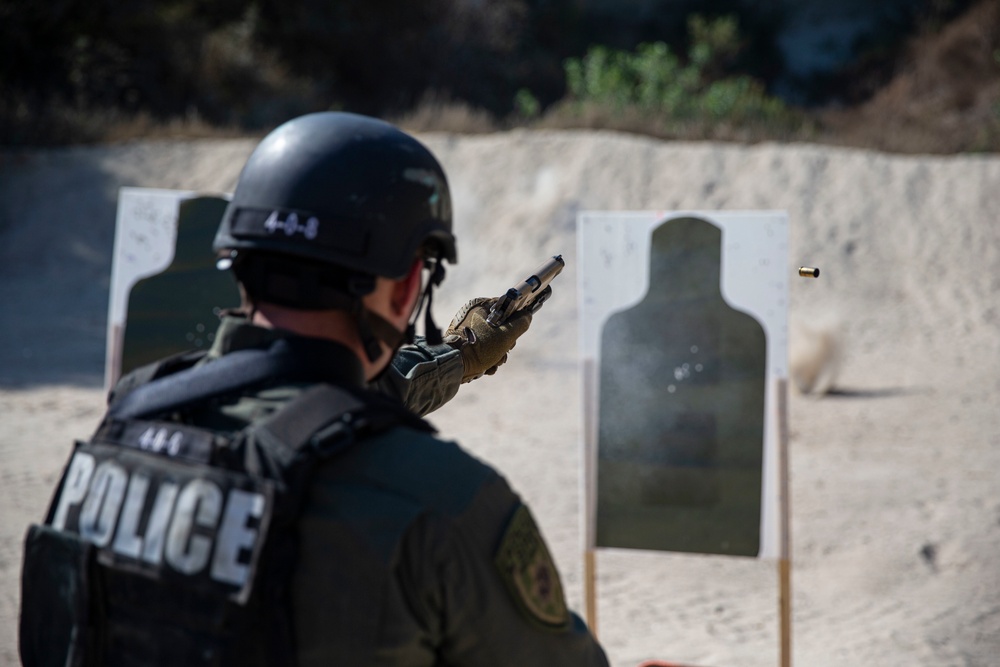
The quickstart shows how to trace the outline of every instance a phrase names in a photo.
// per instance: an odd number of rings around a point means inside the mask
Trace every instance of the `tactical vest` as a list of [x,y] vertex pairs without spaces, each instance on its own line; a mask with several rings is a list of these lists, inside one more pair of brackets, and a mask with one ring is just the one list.
[[296,522],[311,470],[360,439],[402,423],[421,430],[433,430],[399,405],[372,394],[316,383],[273,415],[234,434],[221,434],[170,420],[169,415],[208,399],[238,392],[275,378],[302,380],[314,373],[280,342],[269,349],[237,352],[141,386],[114,405],[90,441],[77,441],[43,525],[31,525],[25,543],[20,634],[21,659],[25,667],[109,665],[293,665],[295,661],[293,619],[290,606],[290,580],[296,557]]

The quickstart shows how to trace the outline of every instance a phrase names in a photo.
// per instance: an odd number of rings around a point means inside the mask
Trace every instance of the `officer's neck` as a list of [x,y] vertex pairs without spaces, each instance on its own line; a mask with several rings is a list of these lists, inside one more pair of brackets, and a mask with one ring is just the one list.
[[303,336],[328,340],[339,344],[349,349],[361,361],[366,380],[370,380],[378,375],[389,361],[391,357],[389,348],[382,343],[383,353],[374,363],[369,360],[364,350],[355,321],[348,312],[340,310],[298,310],[271,303],[258,302],[252,312],[251,324],[267,328],[279,329]]

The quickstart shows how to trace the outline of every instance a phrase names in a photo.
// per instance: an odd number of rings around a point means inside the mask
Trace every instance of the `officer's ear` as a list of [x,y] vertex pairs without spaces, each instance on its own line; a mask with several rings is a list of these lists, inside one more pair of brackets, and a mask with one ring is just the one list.
[[391,300],[391,304],[394,315],[404,315],[409,316],[413,309],[420,292],[423,263],[423,259],[417,258],[404,278],[394,282]]

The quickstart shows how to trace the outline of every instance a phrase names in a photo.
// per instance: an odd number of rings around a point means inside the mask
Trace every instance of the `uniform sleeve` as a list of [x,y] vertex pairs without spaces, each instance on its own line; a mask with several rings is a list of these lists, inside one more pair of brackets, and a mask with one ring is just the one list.
[[483,486],[471,507],[459,516],[438,524],[435,538],[424,541],[439,545],[434,559],[413,559],[434,570],[418,574],[416,578],[431,583],[433,591],[425,591],[417,597],[432,608],[423,611],[441,619],[438,650],[443,663],[456,667],[516,665],[527,667],[607,667],[606,655],[583,621],[567,609],[558,571],[527,507],[523,505],[499,476]]
[[402,346],[386,371],[375,383],[376,390],[399,399],[415,414],[423,416],[439,408],[455,396],[459,388],[464,370],[463,363],[459,351],[446,344],[431,346],[422,337],[418,337],[414,344]]

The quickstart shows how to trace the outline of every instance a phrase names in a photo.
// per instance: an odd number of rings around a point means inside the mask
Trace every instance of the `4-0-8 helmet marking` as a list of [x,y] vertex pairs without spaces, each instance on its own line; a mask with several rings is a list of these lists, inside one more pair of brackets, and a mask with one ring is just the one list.
[[287,236],[293,236],[300,233],[306,239],[311,241],[316,239],[319,233],[320,221],[314,216],[309,216],[304,223],[300,223],[300,217],[294,212],[284,214],[279,211],[273,211],[264,222],[264,230],[271,234],[282,232]]

